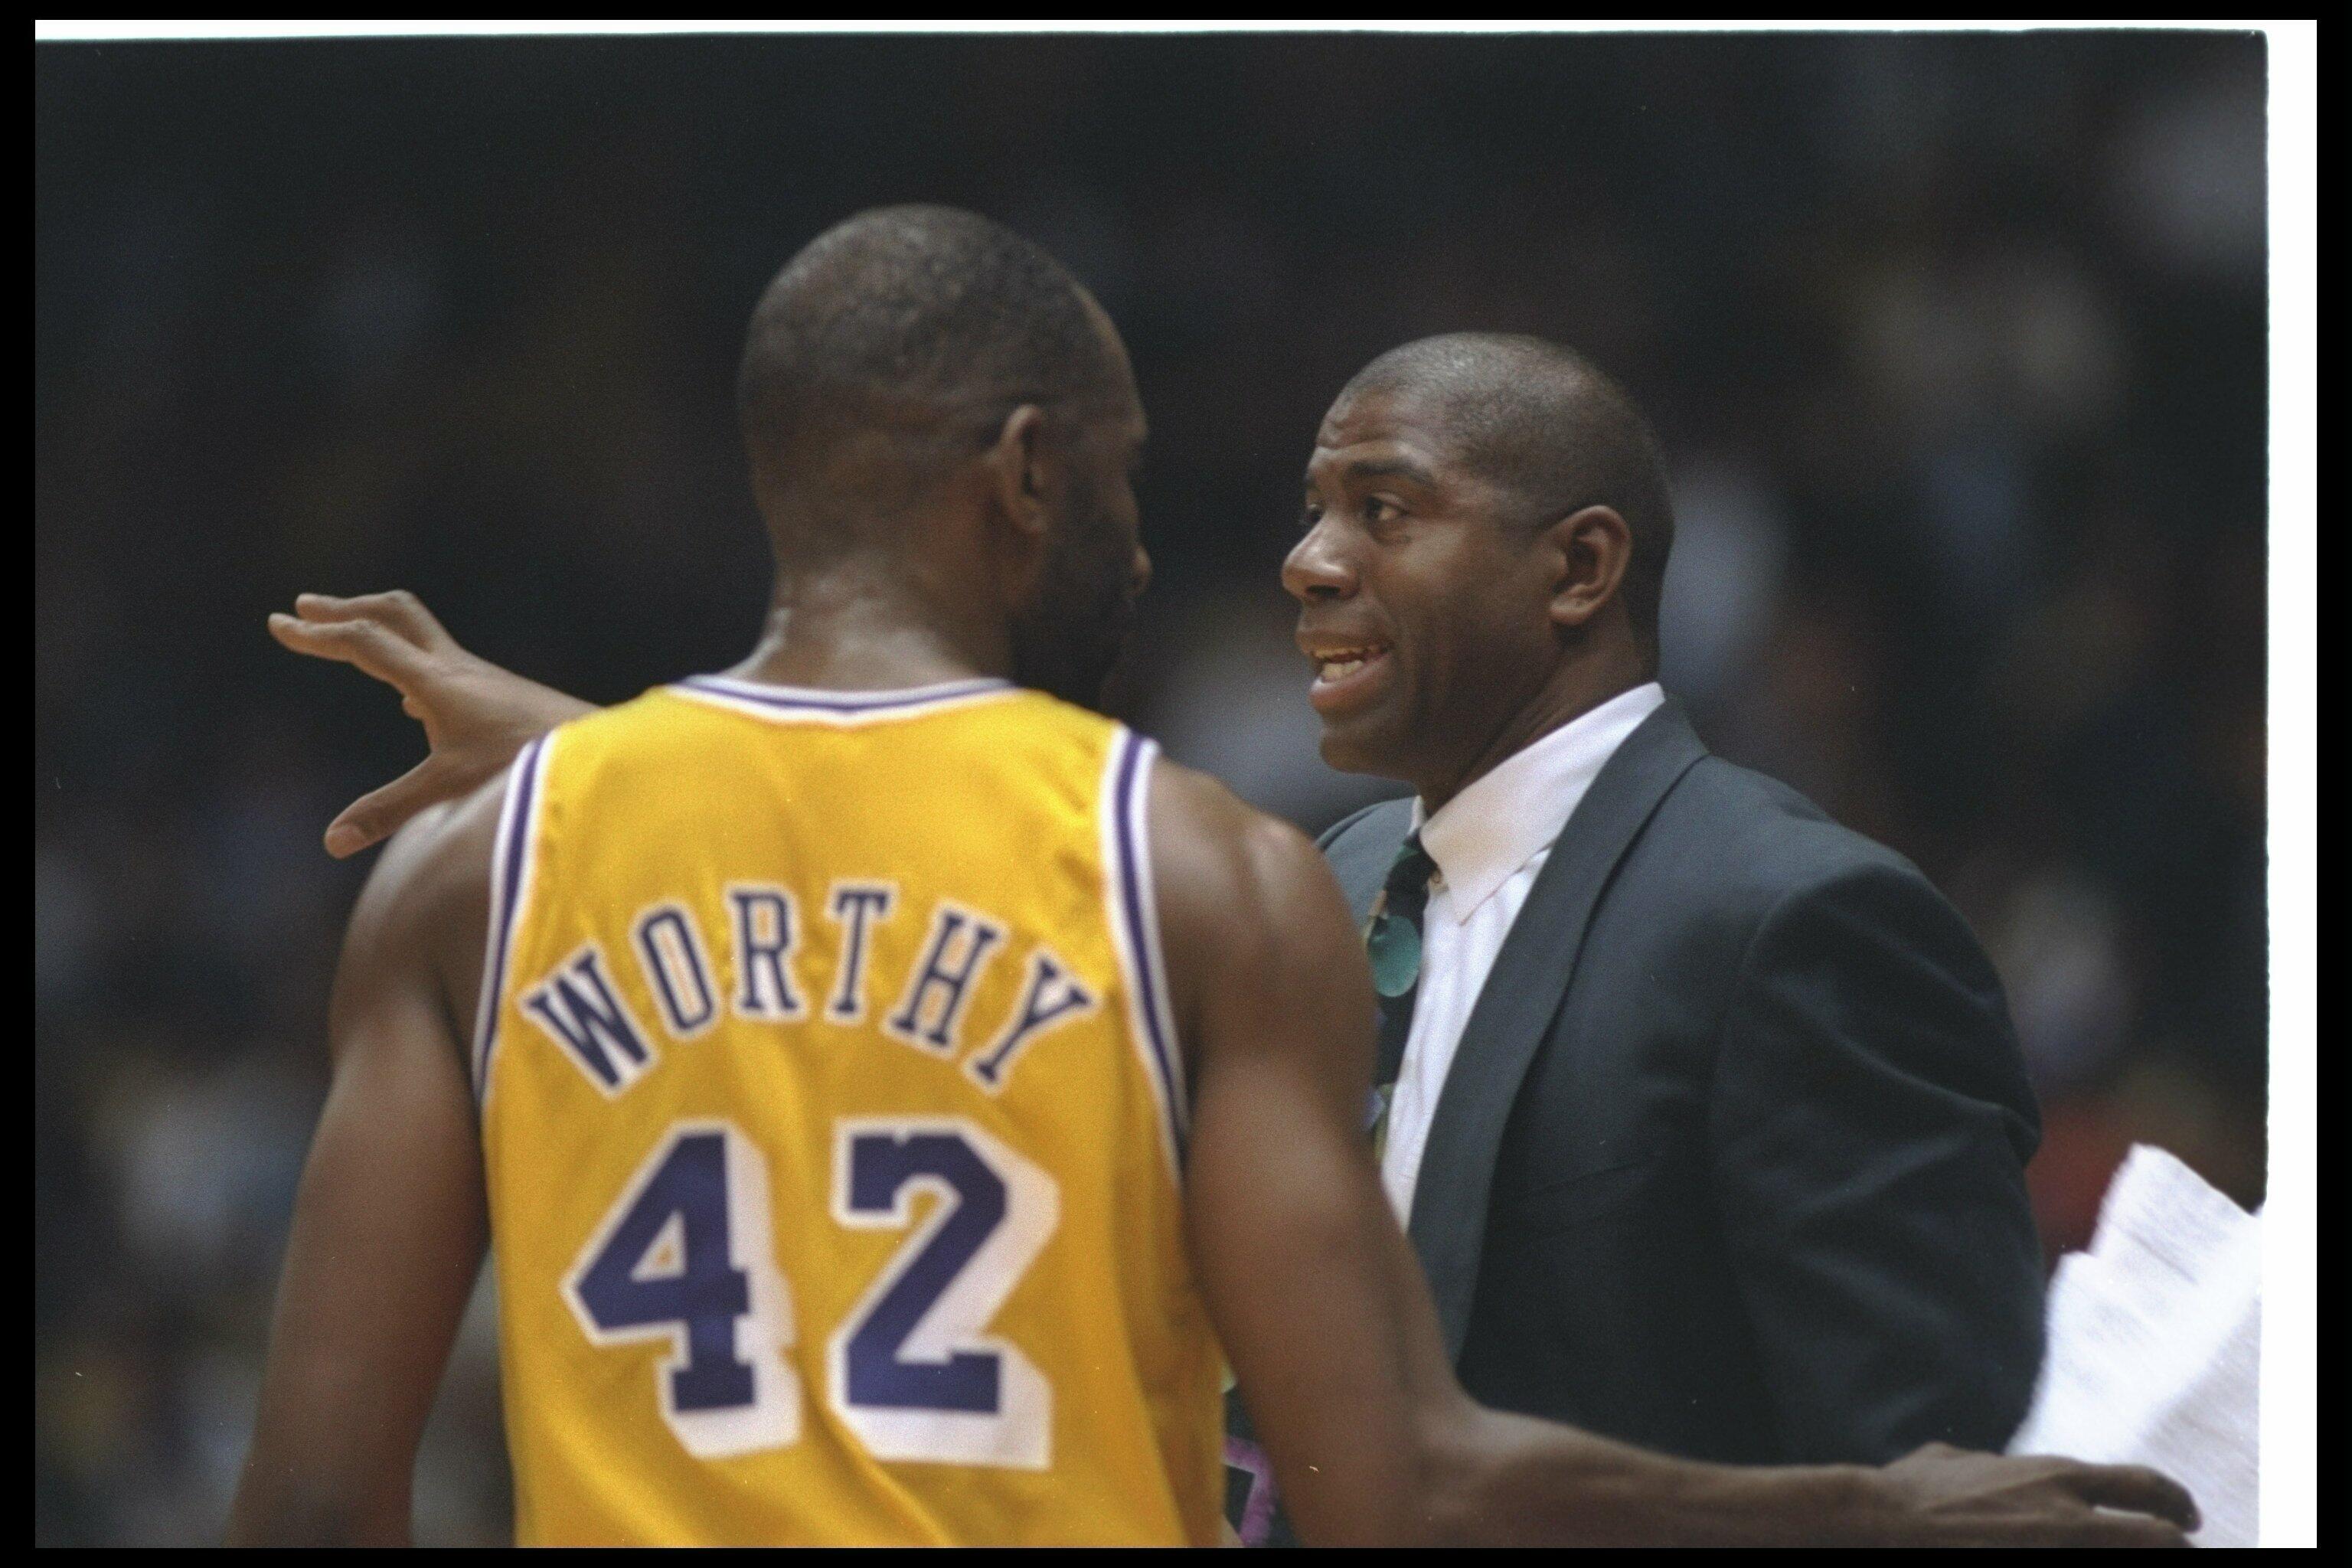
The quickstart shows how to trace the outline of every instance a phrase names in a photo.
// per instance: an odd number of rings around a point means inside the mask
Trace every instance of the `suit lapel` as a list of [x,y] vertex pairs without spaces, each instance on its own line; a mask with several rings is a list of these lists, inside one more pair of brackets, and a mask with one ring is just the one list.
[[1331,833],[1320,846],[1360,925],[1369,917],[1371,904],[1383,884],[1389,868],[1412,826],[1412,801],[1410,797],[1379,804],[1363,811]]
[[1509,932],[1465,1028],[1432,1121],[1415,1191],[1409,1233],[1430,1281],[1452,1356],[1459,1356],[1465,1333],[1485,1233],[1492,1173],[1503,1131],[1524,1075],[1565,994],[1591,917],[1615,868],[1671,787],[1706,752],[1677,702],[1670,700],[1630,735],[1601,772],[1555,844]]
[[[1347,900],[1360,931],[1363,928],[1398,850],[1412,826],[1412,800],[1408,798],[1375,805],[1340,826],[1321,846]],[[1394,1011],[1408,1005],[1408,999],[1374,996],[1374,1033],[1376,1039],[1387,1039]]]

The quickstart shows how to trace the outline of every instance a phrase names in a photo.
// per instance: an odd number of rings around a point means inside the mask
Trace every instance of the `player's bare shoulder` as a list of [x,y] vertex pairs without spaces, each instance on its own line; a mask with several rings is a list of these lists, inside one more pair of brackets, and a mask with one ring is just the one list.
[[392,837],[368,878],[350,921],[337,995],[400,976],[421,979],[440,992],[454,1018],[467,1022],[479,987],[490,895],[490,862],[508,783],[503,773],[459,799],[426,808]]
[[1370,981],[1343,894],[1318,849],[1297,829],[1245,804],[1215,778],[1160,758],[1150,784],[1151,858],[1165,958],[1188,1052],[1201,1033],[1189,1026],[1213,987],[1222,1010],[1253,993],[1362,990],[1363,1014],[1370,1012]]
[[[1163,913],[1221,915],[1223,923],[1246,923],[1273,913],[1283,900],[1302,892],[1300,884],[1330,879],[1310,840],[1294,827],[1247,805],[1214,777],[1162,758],[1157,759],[1150,788],[1154,871]],[[1180,907],[1170,910],[1171,894]]]

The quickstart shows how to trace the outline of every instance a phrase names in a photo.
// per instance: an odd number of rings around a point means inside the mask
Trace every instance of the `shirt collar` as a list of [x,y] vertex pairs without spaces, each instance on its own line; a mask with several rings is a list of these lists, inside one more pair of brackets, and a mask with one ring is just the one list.
[[1622,692],[1544,735],[1498,763],[1432,814],[1416,798],[1412,816],[1424,847],[1443,874],[1454,918],[1464,921],[1525,864],[1555,842],[1596,775],[1623,741],[1665,700],[1661,687],[1653,681]]

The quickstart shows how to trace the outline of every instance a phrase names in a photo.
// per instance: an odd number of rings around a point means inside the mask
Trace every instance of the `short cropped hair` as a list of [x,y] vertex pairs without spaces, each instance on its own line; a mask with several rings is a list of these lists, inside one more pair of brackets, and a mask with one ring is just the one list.
[[889,443],[890,468],[911,479],[973,437],[983,441],[1013,408],[1025,402],[1054,408],[1115,395],[1121,382],[1078,280],[1043,248],[987,217],[948,206],[902,205],[862,211],[817,237],[778,273],[757,303],[747,333],[738,382],[738,417],[755,475],[765,484],[821,485],[845,451],[870,455],[876,439]]
[[1408,386],[1435,392],[1447,409],[1449,429],[1472,468],[1525,498],[1527,521],[1538,525],[1591,505],[1607,505],[1625,519],[1633,545],[1622,592],[1634,630],[1654,658],[1659,608],[1675,527],[1663,457],[1649,424],[1624,389],[1580,353],[1538,337],[1495,333],[1454,333],[1418,340],[1380,356],[1349,384],[1349,393],[1376,387]]

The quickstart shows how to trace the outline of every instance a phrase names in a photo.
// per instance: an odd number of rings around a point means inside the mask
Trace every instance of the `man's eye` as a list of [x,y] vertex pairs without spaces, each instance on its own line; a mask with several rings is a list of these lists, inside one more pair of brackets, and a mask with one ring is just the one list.
[[1373,496],[1367,499],[1363,506],[1363,514],[1368,522],[1378,523],[1401,514],[1402,510],[1396,503],[1385,497]]
[[1300,524],[1302,532],[1311,530],[1323,517],[1323,508],[1318,503],[1311,501],[1303,506]]

